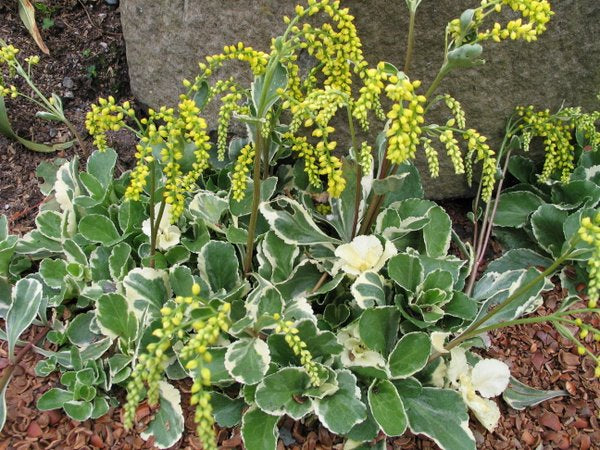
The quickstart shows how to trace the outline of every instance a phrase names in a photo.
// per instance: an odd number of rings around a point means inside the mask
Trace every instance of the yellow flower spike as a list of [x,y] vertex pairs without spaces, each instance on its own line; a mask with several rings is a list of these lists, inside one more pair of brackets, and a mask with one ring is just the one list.
[[582,356],[585,355],[586,351],[585,347],[581,346],[578,346],[577,351],[578,355]]

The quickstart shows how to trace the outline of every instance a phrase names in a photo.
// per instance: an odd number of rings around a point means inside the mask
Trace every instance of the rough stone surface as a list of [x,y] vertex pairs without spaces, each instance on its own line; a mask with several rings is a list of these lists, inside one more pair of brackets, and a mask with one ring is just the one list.
[[[596,94],[600,87],[600,2],[596,0],[561,0],[551,2],[556,13],[549,25],[549,30],[535,43],[516,42],[488,43],[484,46],[485,66],[453,73],[441,86],[440,92],[448,92],[460,101],[467,114],[467,123],[491,138],[492,144],[499,144],[506,119],[517,105],[531,104],[545,108],[558,108],[561,104],[593,108],[597,106]],[[268,50],[271,39],[285,29],[280,17],[293,14],[296,0],[133,0],[121,1],[122,22],[127,48],[132,90],[139,99],[149,105],[174,104],[181,89],[181,79],[193,77],[197,71],[197,63],[207,55],[221,52],[223,45],[240,41],[262,50]],[[372,63],[384,59],[402,68],[408,25],[405,0],[349,0],[344,2],[354,15],[367,59]],[[430,83],[442,61],[445,24],[464,10],[477,4],[479,0],[423,0],[418,12],[415,56],[410,77],[422,79],[425,86]],[[468,195],[469,191],[462,177],[453,175],[447,158],[441,158],[442,170],[440,178],[432,182],[424,176],[428,195],[437,198]],[[235,63],[222,72],[225,76],[248,76],[248,69]],[[433,110],[430,119],[435,120],[438,111]],[[421,173],[427,173],[420,160]]]

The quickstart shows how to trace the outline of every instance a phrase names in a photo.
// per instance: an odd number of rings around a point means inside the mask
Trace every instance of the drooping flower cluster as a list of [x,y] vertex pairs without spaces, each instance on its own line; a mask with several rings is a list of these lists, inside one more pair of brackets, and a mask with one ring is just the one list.
[[241,41],[236,45],[229,45],[224,47],[223,53],[209,56],[206,57],[206,63],[199,63],[199,67],[201,72],[196,78],[192,88],[193,90],[197,90],[201,82],[205,80],[213,74],[215,70],[222,66],[227,61],[236,60],[246,62],[250,67],[254,75],[258,76],[264,72],[268,62],[269,55],[263,52],[255,50],[251,47],[246,47]]
[[[333,24],[325,23],[318,28],[309,23],[304,23],[302,27],[294,25],[290,31],[295,35],[300,47],[305,49],[308,53],[316,58],[321,72],[325,78],[322,84],[349,94],[351,90],[353,72],[358,73],[364,68],[365,64],[361,49],[362,45],[358,36],[353,17],[349,12],[348,8],[340,8],[340,1],[319,0],[309,0],[307,9],[301,6],[296,6],[297,21],[302,20],[321,12],[330,17]],[[285,18],[285,22],[290,22],[290,18]]]
[[[592,254],[588,261],[588,273],[589,279],[587,287],[588,301],[588,308],[596,310],[596,314],[599,314],[598,309],[598,301],[600,294],[600,213],[597,213],[593,218],[587,217],[582,218],[580,227],[578,233],[582,240],[592,246]],[[580,317],[575,320],[575,325],[580,328],[579,337],[582,341],[592,333],[595,341],[600,343],[600,330],[591,326],[589,323],[584,323]],[[600,356],[591,354],[580,342],[578,349],[580,355],[588,354],[596,361],[595,376],[600,379]]]
[[91,110],[87,113],[85,125],[88,131],[93,137],[95,146],[101,151],[105,151],[108,147],[106,133],[110,131],[118,131],[126,125],[126,118],[130,118],[135,116],[135,111],[129,102],[125,102],[119,106],[112,95],[107,98],[98,98],[98,103],[91,106]]
[[275,329],[275,333],[282,333],[286,342],[295,355],[300,359],[300,363],[304,368],[309,377],[312,386],[316,387],[320,386],[322,382],[318,365],[314,361],[311,352],[307,349],[307,345],[300,337],[298,328],[294,327],[294,322],[283,320],[279,314],[276,314],[272,317],[277,321],[277,325]]
[[394,164],[400,164],[409,159],[414,159],[422,131],[421,127],[424,122],[424,111],[423,104],[427,101],[424,96],[416,94],[415,90],[420,86],[420,81],[411,82],[407,79],[399,79],[396,75],[389,77],[389,83],[385,89],[387,95],[394,103],[387,115],[390,120],[390,125],[386,133],[388,138],[387,158]]
[[191,390],[192,395],[189,403],[196,407],[195,413],[196,431],[205,449],[212,450],[217,448],[213,427],[214,419],[210,402],[211,396],[205,388],[211,386],[211,374],[209,369],[203,365],[212,361],[212,356],[207,349],[218,340],[221,331],[228,331],[229,325],[228,314],[230,310],[230,303],[224,303],[219,309],[218,313],[207,320],[195,320],[191,326],[195,333],[185,346],[180,351],[181,360],[185,362],[186,369],[192,371],[194,380]]
[[494,152],[486,142],[486,138],[473,129],[468,129],[463,133],[463,137],[467,142],[467,146],[468,150],[466,159],[467,177],[468,184],[471,184],[472,178],[472,172],[473,158],[477,161],[481,161],[483,166],[482,169],[482,189],[481,196],[484,202],[489,201],[492,195],[495,183],[496,169],[497,163]]
[[547,181],[556,171],[560,176],[562,181],[567,181],[574,167],[574,147],[572,144],[572,132],[575,124],[571,121],[563,120],[557,115],[551,115],[549,110],[535,111],[533,106],[517,108],[517,114],[522,118],[523,122],[520,126],[523,133],[528,132],[529,139],[532,137],[542,137],[544,143],[546,156],[543,169],[539,177],[541,182]]
[[443,99],[446,105],[451,112],[454,118],[456,126],[460,129],[465,129],[466,125],[465,113],[460,103],[455,99],[451,96],[447,94],[443,95]]
[[231,188],[233,199],[240,202],[244,197],[247,184],[248,175],[255,156],[255,147],[251,144],[247,144],[241,149],[232,173],[232,186]]
[[459,144],[456,138],[455,139],[454,132],[450,129],[445,129],[439,134],[439,138],[440,142],[444,144],[447,153],[453,165],[455,173],[458,175],[465,173],[465,167]]
[[[500,42],[504,40],[524,40],[528,42],[537,40],[540,35],[546,31],[547,25],[553,14],[550,3],[546,0],[481,0],[480,6],[472,11],[472,18],[469,24],[461,23],[461,19],[454,19],[448,26],[448,32],[458,46],[463,44],[489,40]],[[506,6],[520,16],[503,24],[495,21],[491,28],[483,29],[485,19],[495,13],[501,13]]]
[[[132,171],[130,184],[126,191],[126,198],[138,201],[148,182],[148,177],[151,173],[151,165],[157,156],[162,164],[165,181],[164,197],[166,202],[172,206],[172,220],[176,221],[183,211],[184,203],[184,194],[192,190],[197,179],[208,166],[210,145],[206,122],[200,115],[200,109],[193,100],[182,94],[176,113],[174,108],[161,107],[158,111],[150,109],[147,117],[138,121],[141,137],[136,149],[137,166]],[[126,126],[127,117],[137,121],[134,110],[127,101],[118,106],[112,96],[107,99],[100,99],[87,115],[86,126],[89,132],[94,138],[95,145],[102,151],[107,148],[106,132],[117,131]],[[181,167],[181,161],[186,143],[194,143],[194,159],[191,169],[184,173]],[[153,148],[161,149],[158,155],[153,154]]]
[[198,297],[201,288],[196,283],[192,288],[193,297],[176,297],[174,306],[166,306],[161,309],[161,327],[154,330],[153,335],[159,340],[148,344],[146,353],[140,356],[127,387],[128,395],[124,410],[124,426],[129,429],[133,424],[137,406],[144,397],[144,389],[150,405],[156,405],[159,400],[159,383],[170,360],[168,352],[176,341],[185,341],[188,329],[196,331],[179,353],[187,369],[195,374],[192,392],[191,403],[196,406],[196,419],[198,435],[207,449],[217,449],[213,429],[214,420],[210,403],[210,394],[202,389],[210,384],[210,371],[204,365],[212,360],[208,347],[216,342],[222,331],[228,331],[230,304],[226,302],[220,306],[214,315],[208,318],[192,319],[192,311],[203,305]]
[[593,252],[588,262],[589,282],[587,288],[590,308],[596,308],[598,304],[598,300],[600,293],[600,212],[593,218],[587,217],[583,217],[581,221],[581,225],[578,233],[581,239],[593,247]]
[[437,178],[439,175],[439,161],[438,154],[437,150],[433,147],[431,139],[426,138],[422,138],[422,143],[425,153],[428,165],[429,172],[432,178]]
[[373,111],[378,119],[385,120],[385,114],[382,107],[380,98],[385,88],[385,81],[389,78],[385,70],[385,62],[380,62],[376,68],[371,68],[366,70],[362,73],[362,77],[364,85],[360,89],[360,93],[353,105],[353,115],[364,130],[369,130],[368,112]]
[[224,161],[227,144],[229,125],[234,113],[239,110],[240,106],[237,104],[243,97],[242,93],[237,89],[235,85],[231,85],[228,93],[221,98],[222,105],[219,111],[218,118],[217,141],[217,157],[219,161]]

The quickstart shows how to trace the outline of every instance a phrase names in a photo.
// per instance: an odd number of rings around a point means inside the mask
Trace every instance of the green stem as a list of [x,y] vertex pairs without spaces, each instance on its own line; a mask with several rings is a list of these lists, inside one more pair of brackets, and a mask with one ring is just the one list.
[[153,268],[155,267],[155,259],[157,239],[161,221],[163,215],[166,207],[166,200],[164,197],[161,201],[160,207],[158,213],[155,218],[154,222],[154,226],[151,230],[151,240],[150,267]]
[[431,96],[437,89],[442,80],[443,80],[449,71],[449,69],[446,63],[444,63],[433,82],[432,83],[429,88],[425,95],[425,97],[429,99]]
[[477,271],[483,260],[491,235],[494,220],[497,210],[504,181],[506,178],[511,152],[510,148],[506,155],[506,159],[502,171],[502,175],[498,183],[491,213],[488,216],[488,213],[491,202],[488,201],[485,213],[482,219],[481,233],[477,245],[477,249],[475,255],[475,262],[471,272],[468,284],[465,293],[470,296],[477,276]]
[[415,23],[416,9],[409,8],[410,12],[409,27],[407,47],[404,66],[404,73],[408,74],[412,60],[414,48],[415,32]]
[[243,268],[244,274],[248,275],[250,273],[252,266],[254,243],[260,198],[261,174],[261,155],[263,152],[264,142],[261,131],[261,126],[258,124],[256,132],[255,153],[253,171],[253,194],[252,211],[248,228],[248,237],[246,245],[246,249]]
[[352,147],[355,153],[357,161],[356,168],[356,184],[355,199],[354,212],[351,237],[354,238],[356,234],[358,221],[359,220],[360,206],[362,199],[362,167],[359,161],[359,157],[355,129],[353,121],[351,109],[348,104],[346,108]]
[[[490,311],[480,319],[474,322],[462,333],[451,341],[449,343],[445,348],[449,350],[455,347],[462,342],[467,339],[482,332],[478,327],[483,324],[508,307],[522,295],[528,291],[540,281],[553,273],[563,262],[569,258],[571,249],[565,253],[552,263],[553,264],[524,286],[518,289],[494,309]],[[501,322],[503,323],[494,325],[496,328],[507,322]]]

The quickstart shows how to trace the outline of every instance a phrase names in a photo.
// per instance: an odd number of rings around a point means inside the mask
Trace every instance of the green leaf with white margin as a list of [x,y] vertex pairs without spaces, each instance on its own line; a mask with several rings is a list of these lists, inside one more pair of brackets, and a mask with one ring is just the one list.
[[198,266],[200,275],[209,285],[212,293],[230,292],[240,284],[239,263],[234,246],[226,242],[212,240],[203,246],[198,257]]
[[407,429],[408,421],[402,401],[394,385],[389,380],[375,380],[368,389],[368,400],[371,411],[375,420],[387,436],[401,436]]
[[431,353],[432,345],[431,340],[428,334],[423,332],[412,332],[405,335],[399,340],[391,354],[389,355],[388,364],[391,376],[395,379],[402,378],[406,378],[420,371],[427,365],[428,359]]
[[37,228],[41,234],[50,239],[60,241],[62,237],[62,216],[55,211],[47,210],[42,212],[36,217],[35,221]]
[[109,148],[103,151],[94,151],[87,160],[87,172],[93,176],[101,185],[106,191],[113,178],[113,173],[117,158],[117,154],[114,149]]
[[[526,270],[516,270],[499,273],[495,272],[487,273],[476,283],[472,296],[475,301],[484,302],[475,321],[487,313],[490,309],[499,304],[523,287],[534,281],[541,273],[533,267]],[[514,299],[509,305],[489,319],[482,326],[488,326],[499,323],[512,320],[535,311],[543,302],[541,292],[553,289],[553,284],[547,277],[533,284],[530,288]]]
[[[301,245],[322,244],[332,243],[336,244],[340,241],[333,238],[322,232],[315,223],[306,209],[294,200],[284,197],[280,197],[272,202],[261,203],[260,208],[261,213],[277,236],[289,244]],[[292,214],[282,209],[273,209],[273,204],[281,204],[292,209]]]
[[126,299],[122,295],[115,293],[103,294],[97,301],[96,306],[96,316],[98,324],[103,334],[112,338],[120,338],[125,342],[129,342],[136,338],[138,327],[138,321],[134,312],[130,309]]
[[129,244],[123,242],[116,245],[111,249],[111,253],[108,262],[110,275],[114,281],[121,281],[129,271],[131,261],[130,257],[132,250]]
[[14,349],[20,334],[29,327],[35,318],[39,309],[42,299],[42,284],[38,281],[34,279],[20,279],[13,288],[11,304],[7,312],[5,324],[8,344],[8,350],[9,360],[13,362],[14,354]]
[[281,239],[273,232],[269,231],[265,235],[260,247],[261,252],[258,260],[263,259],[259,272],[262,275],[268,265],[269,267],[268,273],[263,274],[274,283],[282,282],[288,279],[294,271],[294,262],[300,252],[300,250],[297,245],[288,244]]
[[241,432],[246,450],[276,450],[278,433],[277,424],[280,418],[279,416],[273,416],[265,413],[256,407],[252,407],[243,414]]
[[430,438],[440,447],[445,450],[476,450],[475,440],[473,434],[469,428],[469,417],[466,406],[460,394],[453,390],[426,387],[421,389],[405,388],[405,382],[396,385],[406,411],[410,430],[415,434],[422,434]]
[[244,384],[255,384],[262,380],[268,369],[271,359],[268,345],[262,340],[258,338],[242,338],[231,345],[227,347],[225,358],[225,367],[229,374],[237,381]]
[[548,268],[553,262],[550,258],[543,256],[532,250],[527,248],[519,248],[517,249],[512,249],[505,253],[499,258],[496,259],[489,263],[486,269],[485,273],[494,272],[501,273],[512,270],[526,269],[530,267],[541,267]]
[[267,376],[258,384],[255,396],[255,400],[258,407],[266,413],[274,415],[282,415],[286,414],[298,421],[312,410],[312,403],[309,398],[304,398],[306,390],[310,387],[310,378],[304,369],[293,367],[285,367],[277,372]]
[[88,401],[71,400],[63,403],[63,408],[65,412],[68,416],[74,420],[82,422],[90,418],[93,411],[93,407],[92,403]]
[[70,239],[66,239],[63,243],[63,250],[67,260],[67,262],[74,262],[84,266],[88,266],[88,261],[86,256],[82,249],[74,240]]
[[239,398],[233,399],[225,395],[218,392],[211,392],[211,404],[215,420],[220,427],[231,428],[238,425],[242,418],[242,411],[245,405],[243,398]]
[[494,221],[495,226],[512,227],[516,228],[526,226],[529,220],[529,216],[539,207],[545,203],[540,197],[531,192],[525,191],[517,191],[501,194]]
[[364,311],[360,317],[359,322],[359,334],[362,341],[368,348],[377,352],[384,356],[388,355],[395,343],[398,332],[398,328],[400,321],[400,313],[395,306],[383,306],[385,307],[370,308]]
[[531,217],[531,224],[534,235],[539,245],[555,257],[559,257],[565,240],[563,229],[563,225],[570,213],[551,204],[546,204],[541,206],[535,211]]
[[5,383],[0,393],[0,431],[2,430],[5,424],[7,415],[6,395],[6,391],[9,384],[11,377],[12,379],[12,373],[9,378]]
[[423,238],[427,255],[434,257],[441,257],[446,255],[449,250],[452,230],[452,223],[450,218],[446,212],[439,206],[435,206],[428,211],[427,216],[430,219],[428,224],[423,229]]
[[371,308],[377,306],[385,306],[385,293],[383,283],[383,277],[375,272],[371,271],[367,271],[360,274],[351,286],[351,292],[355,300],[360,308],[363,309]]
[[337,372],[338,374],[338,381],[339,389],[333,394],[322,399],[314,399],[315,412],[324,426],[334,433],[342,435],[347,433],[357,424],[363,421],[367,418],[367,409],[365,404],[361,400],[361,394],[356,382],[356,378],[349,370],[341,370]]
[[122,238],[118,232],[116,227],[112,221],[108,217],[98,214],[91,214],[82,218],[79,224],[79,232],[89,241],[102,244],[106,246],[111,246],[119,242]]
[[423,275],[424,270],[418,256],[417,256],[404,253],[393,256],[388,262],[388,272],[390,277],[400,286],[404,289],[410,292],[416,292],[418,286],[423,282],[424,274]]
[[181,405],[181,397],[179,391],[170,384],[164,381],[160,381],[159,386],[160,406],[153,419],[148,425],[145,431],[141,433],[141,437],[146,440],[153,436],[155,446],[161,449],[165,449],[171,447],[181,438],[184,428],[184,420],[183,411]]
[[221,217],[228,207],[228,203],[226,199],[219,197],[214,193],[209,191],[201,191],[194,197],[189,206],[189,211],[193,216],[202,220],[206,223],[213,225],[219,224]]
[[61,409],[66,402],[73,400],[73,393],[69,391],[58,388],[52,388],[47,391],[37,400],[36,407],[41,411],[45,411],[52,410]]
[[[344,158],[342,166],[342,175],[346,182],[346,186],[339,197],[330,199],[331,207],[331,220],[327,220],[335,229],[340,237],[345,242],[350,242],[352,238],[354,213],[355,209],[356,185],[356,167],[357,163],[351,160]],[[364,205],[364,197],[361,197],[363,201],[361,201],[361,210]]]
[[46,258],[40,263],[39,272],[45,284],[52,288],[59,289],[65,284],[65,279],[68,275],[66,262],[61,259],[55,259],[57,260]]
[[503,392],[502,396],[505,402],[512,408],[516,410],[523,410],[529,407],[534,406],[550,399],[562,396],[569,396],[568,392],[564,390],[539,390],[528,386],[512,377],[511,376],[508,388]]
[[135,268],[129,272],[123,280],[123,285],[125,289],[125,298],[139,320],[147,311],[149,320],[161,317],[160,310],[164,304],[171,296],[171,291],[167,272],[158,269],[146,268]]
[[15,252],[16,246],[19,239],[16,235],[8,235],[8,230],[6,217],[0,214],[0,276],[5,276],[8,274],[12,258]]

